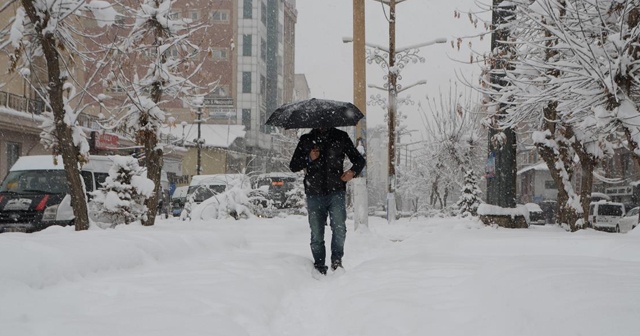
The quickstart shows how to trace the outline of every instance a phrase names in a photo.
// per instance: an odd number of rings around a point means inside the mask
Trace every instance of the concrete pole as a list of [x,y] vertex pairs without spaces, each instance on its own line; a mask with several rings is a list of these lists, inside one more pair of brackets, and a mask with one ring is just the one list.
[[[354,104],[362,111],[366,119],[366,63],[365,40],[365,0],[353,0],[353,65],[354,69],[353,76],[353,84]],[[356,140],[363,138],[362,140],[367,141],[364,137],[366,134],[366,122],[364,118],[356,125]]]
[[[353,86],[354,104],[365,114],[365,118],[361,119],[356,126],[356,146],[361,146],[364,150],[365,155],[367,154],[366,135],[366,76],[365,27],[365,0],[353,0]],[[368,227],[368,196],[366,182],[366,167],[359,177],[353,180],[353,196],[354,218],[354,227],[356,231],[360,225]]]
[[397,93],[397,69],[395,69],[395,31],[396,9],[396,0],[389,0],[389,7],[390,11],[389,28],[388,81],[388,92],[389,96],[388,107],[388,180],[387,209],[387,219],[389,224],[393,223],[396,219],[395,178],[395,151],[396,129]]
[[197,112],[198,118],[196,121],[198,125],[197,132],[197,160],[196,175],[201,175],[202,170],[201,161],[201,150],[202,146],[201,135],[202,111],[202,107],[198,107]]

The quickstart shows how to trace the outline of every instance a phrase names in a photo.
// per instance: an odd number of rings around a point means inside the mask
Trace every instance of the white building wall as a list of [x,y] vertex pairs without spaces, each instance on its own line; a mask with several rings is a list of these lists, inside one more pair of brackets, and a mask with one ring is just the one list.
[[[253,14],[251,19],[244,19],[242,15],[244,6],[244,1],[238,1],[238,19],[237,46],[238,50],[237,55],[237,99],[238,123],[242,124],[242,110],[247,109],[251,109],[251,128],[247,135],[250,145],[261,145],[265,143],[264,137],[260,135],[261,120],[260,119],[261,112],[265,110],[264,100],[260,92],[261,76],[266,77],[266,64],[261,58],[261,52],[260,48],[262,39],[266,41],[267,30],[261,19],[262,12],[261,9],[262,0],[253,0]],[[243,56],[243,37],[246,33],[252,35],[252,41],[251,56]],[[243,93],[243,72],[252,72],[251,87],[251,93]]]
[[547,170],[538,170],[535,172],[534,193],[535,196],[541,196],[545,200],[557,200],[557,188],[551,189],[546,189],[545,184],[546,181],[553,181],[550,172]]

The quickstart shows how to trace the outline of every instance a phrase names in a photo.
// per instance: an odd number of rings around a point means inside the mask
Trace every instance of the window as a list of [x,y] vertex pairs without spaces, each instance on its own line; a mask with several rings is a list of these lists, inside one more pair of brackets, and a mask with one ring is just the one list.
[[229,11],[225,10],[218,10],[210,13],[210,20],[214,23],[229,23]]
[[557,187],[554,180],[546,180],[545,183],[545,189],[557,189]]
[[94,182],[93,177],[91,172],[85,171],[81,171],[81,177],[83,178],[85,186],[85,190],[89,192],[94,191]]
[[625,153],[620,156],[621,160],[622,172],[621,172],[623,177],[625,177],[632,173],[632,158],[630,153]]
[[168,18],[171,20],[176,20],[180,19],[180,13],[178,12],[172,12],[168,14]]
[[252,17],[252,12],[253,0],[244,0],[243,3],[243,18],[246,19],[251,19]]
[[598,215],[609,216],[622,216],[622,206],[620,205],[600,204],[598,204]]
[[262,95],[266,95],[266,79],[264,75],[261,75],[260,78],[260,94]]
[[6,146],[7,150],[7,173],[9,170],[18,159],[21,155],[21,144],[19,143],[8,142]]
[[246,126],[245,127],[245,131],[247,131],[251,130],[251,109],[242,109],[242,125]]
[[246,35],[243,35],[243,56],[252,56],[252,35],[248,34],[244,34]]
[[125,21],[125,16],[120,14],[117,14],[115,20],[115,24],[119,26],[124,25]]
[[265,40],[263,39],[261,39],[260,48],[260,56],[263,61],[266,61],[267,48],[267,44]]
[[227,60],[228,58],[228,54],[227,49],[223,48],[213,48],[212,51],[212,57],[214,61]]
[[212,92],[212,96],[215,97],[226,97],[228,96],[227,91],[228,91],[227,86],[217,86]]
[[125,92],[125,88],[117,84],[114,84],[114,85],[110,87],[105,90],[108,93],[121,93]]
[[200,13],[197,11],[192,11],[190,14],[190,18],[194,21],[196,21],[200,19]]
[[252,81],[252,76],[251,72],[243,72],[242,75],[242,93],[251,93]]
[[110,175],[107,173],[101,173],[95,172],[94,175],[95,176],[96,188],[101,188],[103,183],[107,180],[105,179]]
[[263,2],[261,2],[261,21],[266,27],[267,23],[267,7],[265,3]]

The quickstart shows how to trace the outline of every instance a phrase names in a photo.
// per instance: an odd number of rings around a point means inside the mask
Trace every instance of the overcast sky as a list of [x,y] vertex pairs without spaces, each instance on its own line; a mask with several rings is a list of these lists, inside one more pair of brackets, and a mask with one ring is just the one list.
[[[450,41],[462,36],[474,35],[485,31],[481,22],[475,29],[465,14],[470,11],[480,11],[474,0],[408,0],[397,5],[396,44],[397,48],[425,42],[442,37],[447,38],[449,42],[421,48],[420,55],[426,58],[426,63],[409,64],[401,72],[403,79],[398,82],[407,86],[421,80],[427,80],[427,85],[413,87],[400,94],[401,97],[408,96],[417,104],[410,106],[399,106],[406,116],[411,129],[422,129],[422,119],[418,115],[419,111],[418,102],[426,109],[426,95],[437,96],[440,90],[449,91],[450,82],[456,82],[456,72],[476,82],[480,71],[479,66],[468,64],[472,52],[468,45],[468,40],[464,42],[460,51],[451,47]],[[341,38],[352,36],[352,0],[297,0],[298,18],[296,29],[296,73],[305,73],[313,97],[340,100],[353,101],[352,78],[352,45],[343,43]],[[388,8],[373,0],[365,0],[366,12],[366,42],[379,45],[388,45]],[[384,72],[380,66],[374,63],[367,66],[367,83],[380,86],[384,84]],[[367,105],[368,127],[384,123],[384,112],[382,107]],[[484,52],[489,49],[489,39],[480,40],[476,38],[472,43],[473,50]],[[386,92],[375,89],[367,88],[367,100],[373,94],[381,94],[386,97]],[[454,18],[455,9],[463,13],[461,18]]]

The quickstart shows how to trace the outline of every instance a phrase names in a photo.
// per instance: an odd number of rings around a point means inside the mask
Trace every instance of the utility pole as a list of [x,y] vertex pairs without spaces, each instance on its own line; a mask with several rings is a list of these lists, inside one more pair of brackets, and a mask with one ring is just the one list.
[[202,106],[200,105],[197,109],[196,113],[198,117],[196,121],[198,127],[197,128],[197,160],[196,175],[201,175],[202,170],[201,161],[201,150],[202,146],[201,131],[201,123],[203,122],[202,117]]
[[[489,159],[492,169],[487,177],[487,203],[505,208],[515,208],[516,202],[516,134],[512,127],[501,129],[491,127],[489,131],[488,138]],[[513,6],[502,6],[503,0],[493,0],[492,27],[491,48],[494,60],[490,82],[500,86],[505,86],[505,71],[510,65],[505,58],[508,53],[504,52],[510,47],[504,42],[508,40],[509,33],[507,29],[499,28],[499,26],[507,22],[512,14]],[[495,134],[504,133],[504,141],[499,145],[495,140]],[[504,111],[505,105],[501,104],[495,118],[500,118]]]
[[396,121],[397,97],[397,70],[395,67],[395,31],[396,9],[396,0],[390,0],[389,5],[390,12],[389,23],[388,77],[388,93],[389,97],[388,112],[388,180],[387,209],[387,220],[390,224],[395,221],[396,213],[395,185],[396,183],[395,160]]
[[366,77],[365,28],[365,0],[353,0],[353,65],[354,69],[353,76],[353,84],[354,104],[365,114],[365,118],[361,119],[356,126],[356,141],[362,141],[362,145],[366,148],[365,144],[366,142]]
[[[367,152],[366,126],[366,77],[365,26],[365,0],[353,0],[353,86],[354,104],[361,110],[365,117],[358,122],[356,129],[355,141],[358,148],[362,147],[365,157]],[[352,180],[353,194],[354,222],[354,229],[357,230],[360,225],[368,227],[368,195],[366,181],[366,166],[360,176]]]

